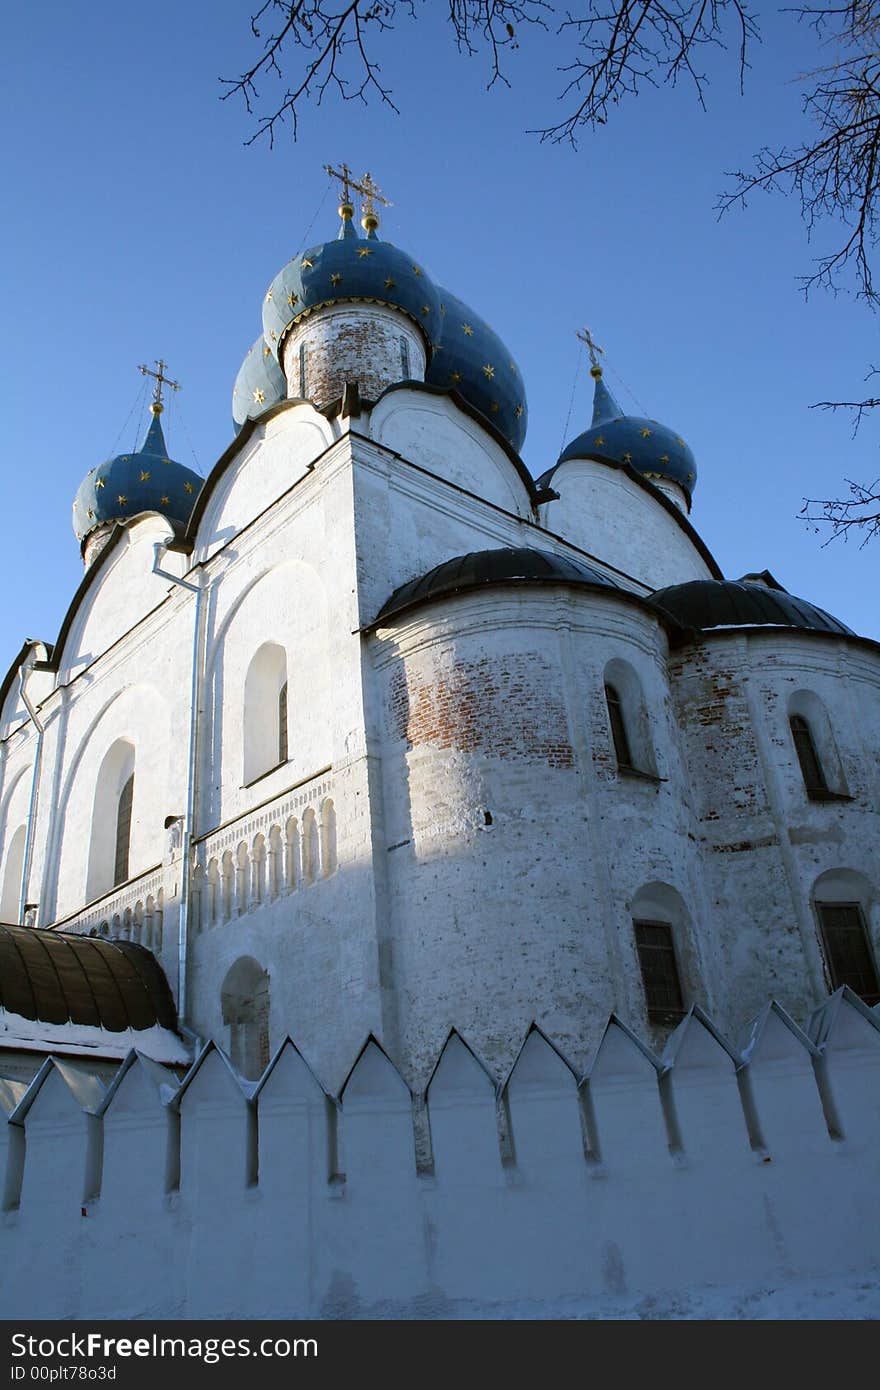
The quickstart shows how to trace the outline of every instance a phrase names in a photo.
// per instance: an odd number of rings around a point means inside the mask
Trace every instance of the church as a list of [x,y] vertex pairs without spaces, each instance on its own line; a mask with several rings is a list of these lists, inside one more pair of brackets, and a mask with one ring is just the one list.
[[[880,1039],[880,648],[763,570],[726,578],[693,521],[698,464],[678,428],[621,409],[588,331],[593,414],[537,479],[523,465],[527,391],[511,349],[411,253],[379,237],[380,190],[342,165],[339,233],[295,256],[267,286],[260,330],[234,381],[234,438],[205,479],[172,458],[162,425],[166,363],[157,361],[150,424],[140,448],[89,468],[72,506],[85,571],[55,641],[25,640],[0,687],[0,1098],[4,1106],[4,1298],[23,1316],[40,1289],[42,1316],[617,1316],[671,1299],[669,1315],[737,1316],[759,1286],[772,1316],[803,1316],[795,1291],[876,1277]],[[277,1277],[305,1242],[311,1253],[294,1280]],[[134,1239],[152,1239],[156,1251],[133,1267]]]

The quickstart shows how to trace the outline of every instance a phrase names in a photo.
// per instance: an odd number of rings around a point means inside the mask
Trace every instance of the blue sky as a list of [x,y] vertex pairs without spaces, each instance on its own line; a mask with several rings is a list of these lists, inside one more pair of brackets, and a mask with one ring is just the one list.
[[840,494],[848,477],[869,481],[879,474],[877,424],[870,420],[853,441],[850,418],[809,409],[817,399],[858,396],[877,353],[873,315],[846,295],[813,294],[806,304],[796,282],[824,242],[810,246],[793,200],[763,197],[719,222],[713,209],[726,170],[744,165],[764,141],[795,140],[801,128],[799,86],[789,79],[817,62],[814,39],[789,16],[769,16],[741,99],[732,65],[708,58],[715,79],[704,115],[688,90],[648,92],[625,105],[598,135],[585,134],[578,150],[541,144],[526,130],[551,120],[557,107],[556,43],[537,35],[509,58],[512,89],[486,92],[487,60],[459,58],[435,0],[420,23],[404,22],[380,47],[383,69],[403,114],[331,100],[304,113],[296,145],[285,131],[274,148],[243,145],[254,127],[238,101],[219,102],[219,77],[241,71],[253,53],[247,0],[156,0],[148,9],[101,0],[69,7],[52,0],[10,21],[0,115],[5,214],[0,224],[6,325],[0,346],[6,395],[3,464],[6,504],[0,668],[5,669],[26,635],[53,640],[83,570],[70,521],[72,499],[84,472],[109,454],[133,447],[144,424],[138,363],[163,355],[184,387],[165,417],[170,453],[206,474],[232,436],[230,396],[239,363],[258,332],[264,289],[311,229],[309,244],[336,234],[335,197],[321,166],[344,159],[357,170],[369,168],[393,202],[379,233],[412,251],[438,281],[474,307],[505,338],[525,375],[531,419],[523,457],[538,476],[589,418],[591,389],[574,332],[586,322],[606,351],[607,379],[624,407],[668,422],[692,445],[700,467],[692,519],[728,575],[769,567],[787,588],[825,607],[865,635],[880,638],[875,581],[880,547],[822,543],[797,517],[803,497]]

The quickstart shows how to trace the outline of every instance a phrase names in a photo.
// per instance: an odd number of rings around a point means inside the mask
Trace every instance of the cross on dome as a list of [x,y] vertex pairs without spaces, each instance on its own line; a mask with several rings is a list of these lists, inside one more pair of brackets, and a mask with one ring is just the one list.
[[586,345],[591,360],[591,376],[598,380],[602,375],[602,368],[598,360],[598,354],[604,354],[604,349],[595,342],[588,327],[585,327],[582,332],[576,332],[577,339]]
[[162,400],[162,391],[163,385],[167,385],[174,391],[181,389],[179,382],[174,381],[165,375],[166,362],[162,359],[156,359],[156,366],[158,370],[154,371],[142,363],[138,369],[146,376],[153,377],[155,381],[153,393],[153,400],[150,407],[151,413],[155,416],[160,415],[164,408]]
[[350,221],[354,213],[351,197],[352,190],[362,195],[364,199],[362,206],[362,225],[368,233],[375,232],[380,224],[376,208],[377,203],[385,207],[393,205],[384,196],[368,170],[360,180],[355,179],[346,163],[342,163],[338,170],[328,164],[324,166],[327,173],[342,183],[342,199],[339,209],[339,213],[344,222]]

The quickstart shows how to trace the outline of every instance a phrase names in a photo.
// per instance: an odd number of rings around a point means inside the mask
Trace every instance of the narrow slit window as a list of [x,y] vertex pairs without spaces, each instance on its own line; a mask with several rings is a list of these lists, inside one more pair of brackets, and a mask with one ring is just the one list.
[[828,970],[833,990],[847,984],[869,1007],[880,1002],[880,984],[861,908],[857,902],[844,903],[818,903],[817,908]]
[[795,714],[789,719],[791,732],[807,794],[828,792],[828,785],[815,745],[809,724],[803,716]]
[[130,839],[133,799],[134,774],[132,774],[125,783],[120,794],[117,809],[114,873],[114,886],[127,880],[129,876]]
[[300,395],[304,400],[307,396],[307,368],[306,345],[304,341],[299,348],[299,361]]
[[278,700],[278,728],[279,732],[278,745],[278,763],[285,763],[288,759],[288,683],[285,681],[280,690]]
[[632,757],[620,695],[615,686],[605,683],[605,693],[615,754],[618,765],[622,767],[632,767]]
[[671,927],[668,923],[655,921],[634,921],[634,929],[638,956],[645,994],[649,1022],[660,1024],[677,1023],[685,1013]]
[[409,378],[410,372],[409,346],[406,338],[401,335],[399,340],[400,348],[400,352],[401,370],[404,378]]

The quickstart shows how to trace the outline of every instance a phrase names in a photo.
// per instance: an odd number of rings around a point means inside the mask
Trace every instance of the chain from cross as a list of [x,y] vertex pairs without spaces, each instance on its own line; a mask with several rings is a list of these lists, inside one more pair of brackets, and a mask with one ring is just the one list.
[[599,367],[598,354],[604,354],[604,349],[595,342],[588,327],[585,327],[583,331],[576,334],[577,339],[586,345],[592,366]]
[[374,215],[376,202],[387,208],[393,205],[382,194],[369,171],[365,173],[362,180],[358,180],[353,177],[347,164],[342,163],[338,171],[328,164],[324,166],[327,173],[341,182],[343,189],[343,201],[349,204],[351,191],[355,191],[364,197],[363,212],[367,215]]

